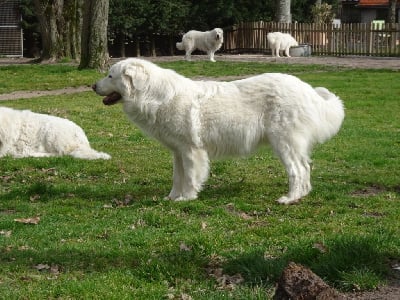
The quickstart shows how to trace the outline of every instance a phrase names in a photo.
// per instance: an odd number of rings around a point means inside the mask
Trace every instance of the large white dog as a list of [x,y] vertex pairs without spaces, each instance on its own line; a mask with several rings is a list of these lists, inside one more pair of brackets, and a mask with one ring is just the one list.
[[111,67],[107,76],[91,86],[97,94],[104,96],[103,103],[108,106],[121,101],[123,108],[129,119],[150,136],[158,140],[173,152],[173,187],[167,198],[175,200],[186,200],[195,199],[209,175],[209,159],[234,155],[248,155],[260,145],[269,142],[283,163],[289,176],[289,193],[277,200],[281,203],[289,204],[297,201],[311,191],[310,176],[310,153],[315,143],[322,143],[337,133],[344,118],[344,108],[341,100],[325,88],[314,89],[308,84],[291,75],[279,74],[264,74],[232,82],[194,81],[184,77],[171,70],[161,68],[151,62],[131,58],[117,63]]
[[109,159],[110,155],[96,151],[91,148],[88,140],[82,128],[71,121],[61,118],[44,114],[35,113],[28,110],[17,110],[0,106],[0,157],[8,155],[16,158],[27,157],[45,157],[67,155],[83,159]]
[[298,43],[290,34],[278,32],[271,32],[267,34],[267,39],[270,47],[272,51],[272,56],[280,57],[280,51],[284,51],[285,55],[288,57],[290,57],[289,51],[291,46],[292,47],[298,46]]
[[209,59],[213,62],[215,62],[214,55],[215,52],[220,49],[223,43],[223,30],[219,28],[212,29],[214,30],[204,32],[192,30],[183,35],[182,42],[176,43],[177,49],[186,51],[185,59],[189,61],[191,60],[191,54],[195,49],[200,50],[205,52],[209,55]]

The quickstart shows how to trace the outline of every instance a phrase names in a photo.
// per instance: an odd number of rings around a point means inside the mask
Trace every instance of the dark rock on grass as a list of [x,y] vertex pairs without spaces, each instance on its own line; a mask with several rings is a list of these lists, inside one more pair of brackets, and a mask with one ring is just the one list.
[[346,297],[331,287],[309,269],[299,264],[290,262],[283,272],[279,280],[273,299],[276,300],[313,300],[311,299],[320,300],[347,299]]

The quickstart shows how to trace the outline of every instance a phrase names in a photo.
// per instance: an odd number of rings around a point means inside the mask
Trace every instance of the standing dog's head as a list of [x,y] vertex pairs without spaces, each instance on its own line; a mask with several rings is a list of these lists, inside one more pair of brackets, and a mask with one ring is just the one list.
[[214,31],[215,34],[215,38],[216,40],[221,42],[222,44],[223,40],[223,30],[220,28],[215,28]]
[[104,96],[103,103],[106,105],[111,105],[124,100],[124,97],[129,97],[136,91],[141,91],[146,88],[149,77],[147,70],[147,64],[152,64],[143,60],[131,58],[121,61],[113,65],[110,69],[106,77],[96,82],[91,88],[99,95]]

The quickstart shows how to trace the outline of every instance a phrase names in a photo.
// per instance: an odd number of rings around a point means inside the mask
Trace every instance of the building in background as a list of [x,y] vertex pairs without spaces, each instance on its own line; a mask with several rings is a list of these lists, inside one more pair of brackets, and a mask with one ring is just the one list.
[[22,30],[20,24],[21,20],[21,16],[19,8],[20,0],[9,0],[5,1],[0,1],[0,56],[15,57],[23,57],[23,39]]

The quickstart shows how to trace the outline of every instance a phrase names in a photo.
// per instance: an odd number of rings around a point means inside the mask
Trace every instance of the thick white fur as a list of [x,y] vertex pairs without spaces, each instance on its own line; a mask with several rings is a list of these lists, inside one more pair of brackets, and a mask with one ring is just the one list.
[[195,49],[200,50],[206,52],[209,56],[210,61],[215,62],[214,55],[215,52],[220,49],[223,43],[223,30],[219,28],[214,29],[209,31],[204,32],[192,30],[183,35],[182,42],[176,43],[177,49],[186,51],[185,59],[189,61],[191,60],[191,54]]
[[271,32],[267,34],[267,39],[270,47],[272,51],[272,56],[280,57],[279,51],[284,51],[285,55],[290,58],[289,51],[290,47],[298,46],[298,43],[290,34],[278,32]]
[[[174,157],[173,170],[173,187],[167,198],[178,200],[195,199],[209,175],[209,159],[235,155],[248,155],[262,144],[269,143],[284,164],[289,177],[289,193],[277,200],[281,203],[289,204],[297,201],[311,191],[310,176],[310,153],[314,144],[323,142],[335,135],[341,126],[344,116],[344,108],[341,100],[325,88],[314,89],[308,84],[291,75],[279,74],[264,74],[232,82],[194,81],[184,77],[171,70],[161,68],[150,62],[138,59],[127,59],[112,66],[107,77],[98,81],[92,88],[100,95],[120,94],[123,108],[129,119],[150,136],[158,140],[172,151]],[[107,103],[107,96],[103,101]]]
[[110,159],[108,154],[96,151],[91,148],[88,140],[83,130],[77,125],[69,120],[44,114],[35,113],[28,110],[17,110],[0,106],[0,157],[8,155],[16,158],[27,157],[43,157],[67,155],[83,159]]

